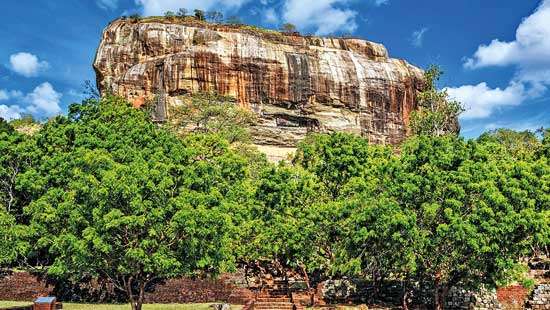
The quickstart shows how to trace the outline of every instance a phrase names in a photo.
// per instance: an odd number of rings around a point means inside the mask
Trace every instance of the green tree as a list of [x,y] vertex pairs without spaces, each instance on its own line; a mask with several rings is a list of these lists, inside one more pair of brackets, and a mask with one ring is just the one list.
[[296,26],[294,24],[288,23],[286,23],[282,25],[282,28],[281,28],[284,33],[292,34],[296,32],[297,30]]
[[494,285],[514,271],[520,258],[532,254],[533,249],[548,244],[549,229],[547,216],[549,203],[548,194],[543,194],[548,187],[548,164],[543,162],[530,164],[513,160],[511,156],[495,154],[492,145],[466,141],[452,136],[435,138],[425,136],[410,140],[402,149],[401,160],[404,169],[395,180],[395,188],[391,191],[399,204],[415,213],[419,230],[414,247],[416,269],[411,278],[431,282],[434,288],[434,307],[441,310],[447,293],[454,284],[469,285],[476,287],[483,283]]
[[167,11],[164,13],[164,17],[168,18],[170,19],[175,17],[177,15],[172,11]]
[[457,135],[460,131],[460,126],[458,122],[458,117],[464,110],[461,103],[449,99],[446,90],[438,90],[437,86],[437,82],[443,73],[438,66],[431,66],[425,73],[425,88],[418,96],[418,110],[412,112],[409,126],[413,134],[418,135],[426,135],[439,136],[449,134],[453,134]]
[[201,21],[205,21],[205,12],[203,10],[195,9],[194,11],[194,15],[197,20]]
[[341,249],[338,253],[338,258],[334,266],[340,274],[364,277],[372,279],[376,288],[386,280],[401,280],[403,284],[403,291],[401,297],[401,302],[403,309],[407,309],[411,291],[409,280],[410,275],[416,271],[416,259],[415,252],[417,248],[415,244],[419,237],[419,230],[416,219],[416,215],[413,211],[402,206],[392,198],[385,195],[375,197],[359,193],[357,196],[342,202],[346,215],[340,220],[341,232]]
[[329,200],[322,185],[318,180],[316,176],[300,168],[282,164],[276,167],[266,168],[261,177],[256,193],[257,206],[251,211],[256,220],[258,229],[251,232],[253,242],[246,245],[247,250],[245,260],[251,263],[258,261],[270,262],[274,268],[279,268],[278,273],[286,275],[287,271],[295,270],[303,275],[307,285],[311,288],[310,275],[315,272],[324,272],[329,269],[331,260],[334,256],[331,239],[334,235],[330,233],[335,229],[336,222],[334,221],[335,207],[324,204]]
[[133,309],[141,309],[146,287],[158,279],[187,275],[212,275],[234,268],[233,255],[229,248],[234,231],[228,205],[238,209],[239,203],[228,201],[239,194],[233,194],[231,184],[237,187],[245,175],[246,162],[229,150],[210,156],[201,154],[174,135],[151,122],[147,114],[130,106],[127,102],[115,97],[107,97],[99,101],[89,100],[80,105],[71,105],[68,117],[59,117],[49,122],[36,136],[37,143],[42,151],[41,164],[26,172],[20,181],[35,198],[25,209],[31,220],[30,227],[36,238],[34,251],[48,250],[52,261],[48,274],[73,282],[90,277],[110,280],[116,287],[126,293]]
[[234,99],[210,93],[203,93],[182,97],[183,104],[175,108],[172,112],[172,117],[173,121],[172,126],[173,130],[183,135],[191,133],[198,134],[215,134],[222,137],[231,143],[240,142],[247,142],[251,140],[250,128],[256,121],[256,115],[252,112],[238,106]]
[[[0,204],[6,212],[14,216],[20,221],[23,216],[23,206],[25,206],[30,198],[18,185],[18,178],[30,168],[36,161],[38,152],[35,147],[34,140],[28,136],[15,131],[11,125],[7,125],[3,131],[0,131]],[[20,129],[22,124],[17,124]]]
[[187,16],[189,12],[186,8],[179,8],[176,14],[177,14],[177,16],[182,18]]
[[541,148],[538,153],[540,157],[544,158],[550,158],[550,129],[547,129],[542,131],[543,139]]
[[7,133],[9,134],[13,132],[14,130],[13,128],[7,121],[0,117],[0,134],[3,133]]

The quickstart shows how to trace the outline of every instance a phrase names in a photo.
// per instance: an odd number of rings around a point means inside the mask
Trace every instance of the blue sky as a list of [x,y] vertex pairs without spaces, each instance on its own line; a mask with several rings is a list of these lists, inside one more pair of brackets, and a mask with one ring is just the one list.
[[445,72],[439,86],[447,88],[452,97],[462,101],[467,109],[461,119],[462,135],[473,138],[486,130],[503,127],[521,130],[550,126],[550,56],[550,0],[471,0],[449,1],[425,0],[218,0],[1,0],[0,10],[4,13],[0,28],[0,117],[12,118],[31,113],[40,120],[65,111],[69,103],[81,101],[84,81],[96,79],[91,65],[103,29],[108,22],[122,15],[137,13],[144,15],[158,14],[181,7],[222,10],[226,16],[237,15],[245,22],[267,27],[276,28],[286,21],[297,25],[301,32],[323,35],[348,34],[384,44],[392,57],[402,58],[425,69],[429,64],[439,64]]

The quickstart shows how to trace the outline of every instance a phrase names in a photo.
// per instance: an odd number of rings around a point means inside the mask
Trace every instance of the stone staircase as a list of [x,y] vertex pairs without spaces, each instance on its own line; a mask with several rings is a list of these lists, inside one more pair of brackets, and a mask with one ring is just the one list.
[[283,281],[274,281],[276,282],[272,285],[272,289],[258,293],[254,300],[249,301],[243,308],[242,310],[304,310],[305,308],[299,304],[295,304],[289,296],[289,292],[287,283]]

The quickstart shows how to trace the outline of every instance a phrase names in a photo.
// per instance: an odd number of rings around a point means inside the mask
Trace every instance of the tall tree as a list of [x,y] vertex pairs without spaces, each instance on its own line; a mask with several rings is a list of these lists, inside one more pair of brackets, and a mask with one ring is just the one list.
[[286,33],[291,34],[295,33],[297,30],[296,26],[294,24],[288,23],[286,23],[282,25],[282,31]]
[[205,13],[204,11],[199,9],[195,9],[194,11],[194,15],[197,20],[201,21],[205,21],[206,17],[205,19]]
[[395,179],[395,198],[399,204],[413,211],[416,215],[419,231],[415,249],[416,271],[413,278],[432,281],[434,289],[434,308],[443,309],[444,301],[449,289],[456,284],[477,286],[483,283],[494,285],[499,279],[507,278],[521,257],[527,256],[537,247],[548,243],[550,230],[544,215],[548,212],[548,196],[539,191],[548,187],[548,164],[536,163],[536,167],[517,162],[510,156],[494,153],[493,146],[475,142],[466,142],[459,138],[449,136],[434,138],[424,136],[410,140],[402,149],[401,160],[403,164],[403,173]]
[[99,102],[89,100],[82,105],[71,105],[69,116],[50,121],[37,136],[37,143],[43,151],[41,164],[28,171],[22,181],[36,197],[25,210],[31,218],[30,227],[36,236],[36,250],[48,249],[53,261],[47,273],[77,283],[81,278],[95,277],[109,280],[119,289],[126,293],[133,309],[141,309],[146,287],[157,279],[185,275],[215,274],[232,268],[235,264],[230,247],[233,228],[231,217],[226,206],[231,195],[230,184],[237,184],[245,175],[242,170],[246,163],[228,149],[212,156],[197,156],[194,146],[187,145],[172,134],[152,123],[146,113],[133,108],[124,100],[107,96]]
[[458,122],[458,117],[464,110],[461,103],[449,99],[446,90],[438,90],[437,83],[443,73],[438,66],[431,66],[425,73],[425,88],[418,96],[418,101],[419,109],[411,114],[410,124],[410,128],[413,134],[418,135],[425,135],[440,136],[448,134],[458,135],[460,131],[460,126]]

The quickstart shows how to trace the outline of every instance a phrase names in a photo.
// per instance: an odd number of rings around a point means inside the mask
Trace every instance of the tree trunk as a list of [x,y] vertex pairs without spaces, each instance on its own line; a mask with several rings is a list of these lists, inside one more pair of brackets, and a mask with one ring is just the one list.
[[439,276],[436,275],[434,282],[434,309],[437,310],[443,310],[443,305],[441,304],[440,295],[440,281]]
[[315,301],[314,298],[315,298],[315,294],[311,287],[310,279],[306,270],[305,266],[303,264],[299,264],[300,267],[304,276],[304,280],[305,280],[307,286],[307,290],[310,301],[310,305],[313,306]]
[[136,310],[141,310],[144,300],[145,287],[145,283],[144,282],[140,282],[139,287],[139,293],[138,300],[136,306]]
[[449,290],[449,286],[445,284],[441,284],[439,279],[437,277],[434,283],[434,306],[435,310],[442,310],[444,309],[445,301],[447,294]]
[[441,309],[444,309],[445,305],[446,298],[449,290],[449,285],[444,285],[441,290],[440,297],[440,301]]
[[408,310],[408,300],[410,293],[410,292],[405,283],[402,283],[403,291],[401,298],[401,302],[402,308],[404,310]]
[[408,300],[409,292],[406,290],[405,290],[402,296],[401,305],[402,303],[402,309],[404,310],[408,310]]
[[131,309],[134,310],[142,310],[143,301],[144,297],[144,289],[145,287],[144,282],[140,281],[139,284],[139,292],[137,296],[134,293],[133,281],[133,277],[130,277],[126,282],[126,292],[130,301]]

